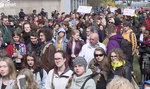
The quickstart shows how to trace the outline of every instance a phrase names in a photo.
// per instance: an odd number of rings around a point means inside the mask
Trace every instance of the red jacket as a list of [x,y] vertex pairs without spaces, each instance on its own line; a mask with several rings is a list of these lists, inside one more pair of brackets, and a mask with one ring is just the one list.
[[146,24],[146,29],[150,29],[150,18],[145,20]]

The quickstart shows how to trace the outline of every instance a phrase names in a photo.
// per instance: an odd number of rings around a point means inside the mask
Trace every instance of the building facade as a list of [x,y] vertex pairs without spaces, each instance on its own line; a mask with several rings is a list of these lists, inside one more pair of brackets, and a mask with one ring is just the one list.
[[19,9],[24,9],[24,12],[28,14],[32,13],[32,9],[33,11],[34,9],[38,11],[36,12],[40,12],[41,11],[41,7],[42,9],[43,7],[48,14],[49,19],[52,16],[50,15],[52,11],[57,10],[60,12],[70,13],[71,10],[77,9],[79,5],[86,5],[87,1],[86,3],[86,0],[0,0],[0,13],[3,12],[7,15],[18,15],[19,11],[21,10]]

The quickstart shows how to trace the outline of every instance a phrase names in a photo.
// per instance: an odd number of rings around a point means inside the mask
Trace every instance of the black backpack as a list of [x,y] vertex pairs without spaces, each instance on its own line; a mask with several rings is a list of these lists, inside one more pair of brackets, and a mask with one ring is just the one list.
[[[106,84],[107,84],[103,74],[101,74],[101,76],[99,80],[101,81],[98,81],[96,85],[96,89],[106,89]],[[92,78],[99,74],[100,73],[93,73],[95,74],[91,74],[84,82],[81,88],[79,89],[84,89],[84,87],[86,83],[89,79],[94,79]]]

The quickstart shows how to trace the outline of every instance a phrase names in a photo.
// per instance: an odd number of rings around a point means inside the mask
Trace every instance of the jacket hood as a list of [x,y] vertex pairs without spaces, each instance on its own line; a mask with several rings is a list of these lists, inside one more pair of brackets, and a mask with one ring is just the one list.
[[67,33],[66,32],[64,28],[59,28],[58,31],[58,33],[61,32]]
[[117,34],[112,36],[108,39],[110,40],[114,40],[113,39],[121,41],[123,38],[121,34]]
[[84,82],[92,73],[91,69],[87,69],[85,73],[84,74],[80,76],[74,75],[74,78],[73,79],[76,83],[78,85],[82,86],[82,85]]

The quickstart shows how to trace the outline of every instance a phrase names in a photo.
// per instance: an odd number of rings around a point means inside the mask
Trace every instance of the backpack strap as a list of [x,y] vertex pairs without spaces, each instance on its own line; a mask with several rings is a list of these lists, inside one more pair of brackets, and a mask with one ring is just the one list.
[[40,70],[40,76],[42,82],[43,76],[43,69]]
[[79,89],[84,89],[84,87],[86,83],[90,78],[91,80],[91,76],[87,78],[84,82],[81,88]]

